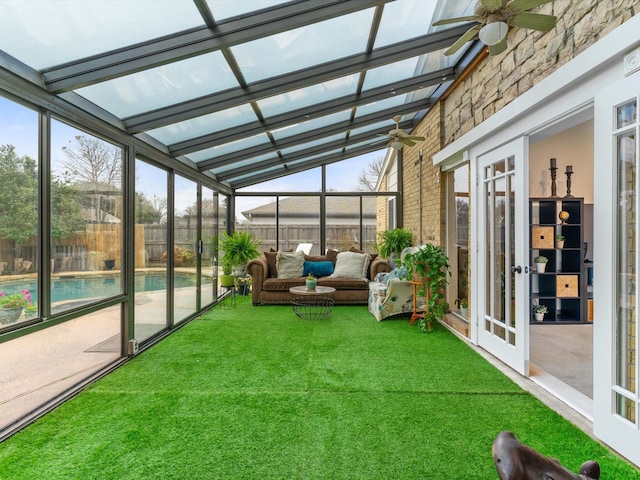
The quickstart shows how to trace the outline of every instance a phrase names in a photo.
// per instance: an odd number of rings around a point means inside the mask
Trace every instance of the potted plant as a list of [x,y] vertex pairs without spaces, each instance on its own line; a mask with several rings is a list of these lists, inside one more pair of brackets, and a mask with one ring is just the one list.
[[8,324],[17,321],[21,314],[24,308],[26,308],[29,303],[26,296],[29,292],[28,290],[23,290],[22,293],[18,293],[6,295],[4,292],[0,292],[0,324]]
[[564,246],[565,237],[561,234],[557,234],[559,235],[556,235],[556,240],[557,248],[558,248],[562,249]]
[[222,266],[223,270],[223,274],[219,277],[221,287],[235,287],[235,279],[232,273],[232,265],[229,263],[223,263]]
[[539,273],[544,273],[546,268],[546,265],[548,261],[548,258],[544,256],[540,255],[534,258],[534,262],[536,265],[536,271]]
[[413,237],[411,232],[402,228],[396,228],[391,230],[384,230],[378,234],[380,241],[378,245],[378,251],[381,257],[388,259],[392,267],[395,268],[394,258],[399,258],[401,252],[406,248],[412,246],[413,242]]
[[244,275],[246,263],[260,255],[258,248],[260,244],[258,241],[254,240],[251,234],[247,232],[240,232],[236,231],[230,235],[224,232],[222,241],[220,247],[224,252],[221,259],[223,268],[230,266],[237,277]]
[[448,278],[451,274],[449,260],[442,248],[437,245],[427,244],[422,246],[415,252],[406,254],[402,260],[402,264],[408,271],[409,278],[421,278],[420,282],[424,283],[424,288],[426,299],[426,310],[424,318],[419,323],[422,331],[430,331],[433,322],[444,317],[450,308],[445,299],[445,290],[448,283]]
[[306,286],[307,290],[315,290],[315,289],[317,285],[317,279],[312,276],[314,275],[310,274],[306,277]]
[[454,303],[457,305],[460,310],[460,312],[463,317],[467,317],[468,315],[468,299],[466,298],[457,298]]
[[548,312],[548,308],[544,305],[539,304],[535,304],[533,307],[534,316],[537,322],[538,321],[543,321],[544,319],[544,315]]

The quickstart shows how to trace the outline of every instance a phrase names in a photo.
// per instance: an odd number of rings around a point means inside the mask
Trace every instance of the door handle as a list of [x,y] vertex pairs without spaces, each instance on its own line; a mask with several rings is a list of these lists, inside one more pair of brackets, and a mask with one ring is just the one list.
[[511,272],[514,273],[522,273],[522,268],[519,264],[518,266],[512,266],[511,268]]

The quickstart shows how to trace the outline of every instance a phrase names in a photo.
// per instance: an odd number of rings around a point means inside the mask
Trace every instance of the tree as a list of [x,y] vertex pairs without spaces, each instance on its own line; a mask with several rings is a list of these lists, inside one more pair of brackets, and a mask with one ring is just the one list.
[[89,182],[97,188],[100,183],[120,188],[121,172],[121,149],[97,138],[78,135],[68,145],[62,148],[68,159],[60,162],[61,166],[65,168],[64,176],[79,182]]
[[37,234],[38,222],[38,185],[37,162],[28,156],[19,157],[15,151],[15,147],[11,145],[1,145],[0,150],[0,205],[0,237],[12,241],[17,245],[24,243]]
[[153,197],[149,198],[143,193],[136,193],[136,222],[140,224],[162,224],[166,223],[167,205],[167,201],[166,197],[161,197],[157,195],[153,195]]
[[358,191],[374,191],[378,180],[382,172],[382,168],[384,163],[384,157],[381,157],[371,160],[361,173],[358,179]]

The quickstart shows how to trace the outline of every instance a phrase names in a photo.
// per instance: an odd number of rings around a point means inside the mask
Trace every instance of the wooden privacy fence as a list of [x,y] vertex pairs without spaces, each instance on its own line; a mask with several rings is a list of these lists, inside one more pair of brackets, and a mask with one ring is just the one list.
[[[120,224],[87,224],[85,230],[65,239],[53,239],[51,264],[53,272],[105,270],[105,260],[115,260],[115,269],[121,268],[122,250],[119,243],[122,236],[122,228]],[[250,232],[253,237],[261,242],[261,250],[266,251],[270,249],[295,250],[300,243],[312,243],[311,255],[320,255],[320,227],[316,225],[281,225],[279,233],[279,245],[276,245],[276,225],[239,225],[236,230]],[[135,229],[135,267],[140,268],[163,262],[163,256],[167,249],[167,225],[150,225],[136,224]],[[31,241],[16,247],[13,242],[0,239],[0,275],[11,273],[25,273],[39,270],[37,248]],[[326,228],[326,247],[343,251],[353,247],[359,248],[360,228],[355,225],[333,225]],[[174,245],[194,252],[197,235],[197,227],[193,222],[178,222],[174,229]],[[372,252],[376,251],[376,225],[368,225],[364,227],[364,239],[363,244],[366,251]],[[210,243],[212,235],[205,234],[203,240]],[[206,247],[205,252],[211,251]]]

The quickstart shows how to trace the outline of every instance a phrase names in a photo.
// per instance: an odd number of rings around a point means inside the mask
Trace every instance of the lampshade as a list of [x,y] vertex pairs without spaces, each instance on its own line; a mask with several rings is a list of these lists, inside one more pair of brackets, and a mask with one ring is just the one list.
[[395,140],[390,143],[390,147],[393,149],[398,150],[402,149],[404,145],[401,141],[397,140]]
[[485,44],[491,46],[499,44],[506,36],[508,31],[508,26],[505,22],[501,21],[489,23],[483,26],[479,32],[479,39]]

